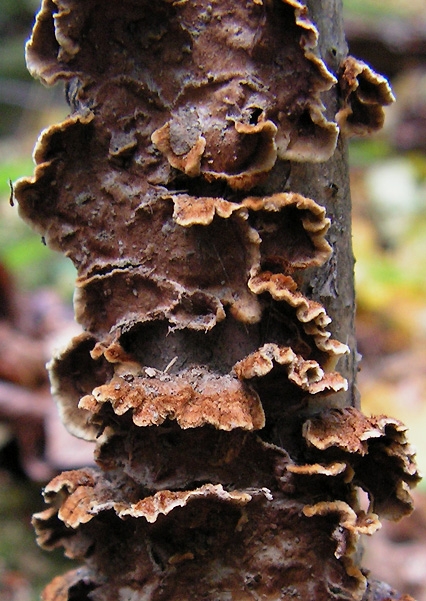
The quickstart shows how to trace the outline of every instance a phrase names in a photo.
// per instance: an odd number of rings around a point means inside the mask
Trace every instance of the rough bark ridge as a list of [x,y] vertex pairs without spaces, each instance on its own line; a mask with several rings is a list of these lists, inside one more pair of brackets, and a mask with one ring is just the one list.
[[[73,434],[96,442],[97,467],[62,473],[44,489],[49,508],[33,517],[39,541],[47,550],[61,545],[68,556],[84,560],[85,567],[55,579],[44,591],[45,601],[180,600],[345,600],[390,598],[388,588],[368,582],[356,555],[358,535],[378,529],[379,515],[397,519],[412,509],[408,489],[419,480],[402,423],[383,416],[368,419],[355,407],[352,263],[350,248],[350,212],[343,142],[338,135],[372,131],[382,125],[382,106],[393,100],[385,80],[346,54],[336,2],[312,2],[311,11],[299,0],[195,1],[43,0],[27,51],[29,70],[48,84],[64,78],[72,113],[64,122],[43,131],[35,149],[35,176],[18,181],[14,190],[22,216],[43,235],[50,246],[70,256],[78,270],[74,310],[85,331],[50,361],[51,382],[64,421]],[[369,493],[370,507],[361,510],[357,498],[359,487]],[[334,370],[343,356],[341,374]]]

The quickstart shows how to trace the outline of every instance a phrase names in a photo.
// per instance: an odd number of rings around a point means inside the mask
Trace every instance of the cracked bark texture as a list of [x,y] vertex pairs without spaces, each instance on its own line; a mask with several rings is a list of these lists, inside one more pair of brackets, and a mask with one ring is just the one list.
[[[231,600],[356,600],[401,598],[383,584],[371,582],[361,564],[358,539],[380,528],[379,516],[398,519],[412,510],[409,490],[418,480],[413,451],[398,420],[381,416],[367,418],[359,410],[355,386],[354,295],[346,148],[343,136],[373,131],[383,124],[383,106],[393,100],[387,83],[364,64],[348,56],[342,30],[340,2],[288,0],[145,1],[43,0],[27,51],[28,68],[47,85],[65,79],[71,115],[42,133],[35,148],[35,176],[17,181],[14,192],[22,217],[41,233],[51,247],[67,254],[78,268],[74,313],[85,330],[54,356],[48,370],[62,420],[74,435],[96,442],[96,467],[66,472],[53,479],[43,492],[49,507],[33,517],[39,543],[46,549],[61,547],[85,566],[55,579],[43,592],[44,601]],[[368,493],[368,508],[359,506],[358,490]]]

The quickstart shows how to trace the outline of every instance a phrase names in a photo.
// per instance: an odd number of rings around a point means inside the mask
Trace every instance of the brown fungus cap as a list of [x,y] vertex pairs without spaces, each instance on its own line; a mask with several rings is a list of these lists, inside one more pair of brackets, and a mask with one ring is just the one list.
[[83,409],[78,408],[78,404],[82,396],[91,392],[95,386],[100,384],[112,375],[113,369],[103,357],[97,360],[92,359],[91,352],[95,345],[95,339],[87,333],[82,333],[72,339],[66,348],[56,351],[48,366],[52,394],[56,402],[62,422],[73,435],[86,440],[95,440],[98,433],[98,428],[90,423],[91,413]]
[[291,274],[294,270],[323,265],[331,254],[331,248],[325,237],[330,225],[330,220],[326,216],[326,209],[313,200],[296,193],[277,193],[270,196],[260,197],[250,196],[244,199],[241,204],[247,209],[252,217],[255,229],[260,233],[261,243],[260,247],[261,259],[261,265],[274,265],[275,269]]
[[[65,349],[57,353],[48,366],[52,385],[52,392],[56,400],[63,423],[71,433],[87,440],[95,440],[108,425],[115,426],[118,417],[129,412],[136,427],[144,427],[162,424],[166,420],[175,420],[181,428],[194,428],[209,424],[221,430],[231,430],[237,428],[250,431],[264,427],[264,414],[258,395],[247,385],[231,374],[220,375],[206,368],[196,367],[183,370],[176,375],[150,367],[143,367],[125,353],[117,342],[106,348],[95,344],[95,340],[86,333],[74,338]],[[114,411],[110,416],[106,405]]]
[[[35,155],[40,162],[34,178],[20,181],[15,188],[21,212],[46,238],[50,245],[71,257],[79,272],[75,302],[77,320],[97,336],[105,336],[110,332],[155,319],[166,319],[177,328],[187,327],[207,331],[224,319],[227,306],[235,318],[248,324],[260,320],[260,306],[255,294],[247,286],[247,281],[263,264],[285,273],[322,264],[330,255],[330,247],[325,238],[329,225],[324,209],[312,200],[295,193],[285,193],[262,197],[249,196],[238,203],[219,198],[184,195],[151,195],[143,182],[132,175],[128,184],[114,165],[96,165],[99,169],[89,173],[90,182],[84,182],[80,172],[86,151],[98,155],[97,132],[92,118],[75,117],[42,135]],[[49,141],[60,149],[60,160],[50,160]],[[87,133],[93,141],[93,149],[87,142]],[[61,177],[65,185],[58,185]]]
[[175,420],[182,429],[200,427],[208,424],[222,430],[231,430],[237,428],[248,430],[259,429],[264,426],[264,413],[257,394],[246,385],[231,375],[220,376],[206,369],[197,368],[187,369],[173,376],[153,368],[140,368],[139,374],[123,365],[118,367],[114,376],[110,381],[94,389],[91,394],[81,398],[78,407],[99,416],[91,419],[104,425],[109,422],[102,409],[105,404],[109,404],[116,415],[120,416],[130,410],[133,422],[136,426],[143,427],[163,424],[166,419]]
[[[113,269],[106,274],[96,275],[84,280],[78,278],[74,299],[76,318],[79,322],[102,339],[107,346],[112,338],[116,338],[123,332],[127,332],[136,325],[159,320],[167,320],[173,328],[179,329],[186,328],[207,332],[226,318],[226,314],[224,305],[230,303],[236,304],[235,312],[239,315],[238,308],[243,305],[247,310],[242,314],[249,322],[258,318],[259,310],[256,302],[247,291],[242,298],[233,298],[229,289],[221,289],[217,286],[198,291],[196,287],[183,286],[178,283],[155,274],[152,269],[145,267],[134,267],[122,269]],[[174,253],[179,261],[183,260],[185,249]],[[187,272],[190,278],[190,269],[196,261],[191,261],[189,257]],[[218,269],[213,269],[207,277],[218,275]],[[167,247],[163,252],[158,254],[167,253]]]
[[297,465],[287,465],[286,470],[294,474],[311,476],[314,475],[323,475],[333,477],[341,474],[345,472],[347,468],[346,463],[340,462],[333,462],[333,463],[325,465],[317,463],[313,464]]
[[[73,598],[77,594],[87,594],[92,593],[90,598],[99,601],[105,601],[109,598],[108,594],[113,594],[115,598],[128,598],[140,594],[140,591],[136,585],[130,587],[123,584],[115,584],[114,587],[107,587],[104,583],[103,578],[94,574],[91,570],[80,568],[69,572],[62,576],[56,577],[44,590],[42,594],[42,601],[68,601]],[[401,594],[386,583],[372,579],[367,581],[367,587],[362,597],[362,601],[415,601],[414,598],[407,594]],[[290,589],[289,593],[290,597],[294,590]],[[144,595],[150,594],[145,590]],[[148,589],[148,585],[144,586]],[[342,594],[346,594],[344,590]]]
[[[141,501],[126,502],[116,486],[111,491],[113,498],[104,503],[104,491],[110,488],[103,478],[97,478],[87,471],[66,473],[53,481],[45,490],[48,501],[59,508],[37,514],[34,519],[41,543],[48,548],[63,545],[70,557],[85,557],[90,571],[83,570],[84,577],[95,585],[89,598],[96,600],[111,598],[111,590],[117,594],[130,587],[133,595],[154,600],[160,592],[181,598],[204,599],[206,588],[215,596],[235,591],[238,598],[253,601],[259,597],[271,601],[276,598],[276,590],[286,590],[285,595],[309,598],[311,594],[321,601],[329,601],[331,589],[341,591],[340,599],[361,597],[366,585],[365,578],[352,562],[353,529],[360,525],[360,518],[353,517],[349,508],[335,506],[325,516],[318,507],[307,516],[303,504],[264,489],[226,492],[220,485],[206,484],[192,491],[164,491]],[[194,572],[200,574],[200,578],[193,579]],[[176,566],[180,575],[176,579]],[[106,544],[96,544],[101,539]]]
[[[62,123],[51,127],[41,135],[35,152],[36,168],[34,177],[20,180],[14,189],[21,215],[43,234],[52,247],[67,253],[78,267],[80,275],[99,275],[116,268],[121,269],[141,265],[140,232],[146,229],[143,217],[144,207],[149,211],[166,187],[187,187],[188,181],[176,180],[176,171],[182,170],[191,179],[198,178],[198,172],[208,181],[223,179],[236,188],[249,189],[273,167],[276,154],[274,135],[281,137],[277,154],[283,157],[296,153],[304,161],[304,145],[311,160],[322,160],[329,157],[335,145],[336,126],[324,120],[319,95],[333,84],[334,79],[314,52],[318,34],[307,16],[305,7],[300,2],[252,3],[248,11],[224,0],[207,8],[196,2],[178,3],[157,2],[154,7],[146,2],[108,3],[98,12],[95,1],[62,0],[55,2],[44,0],[27,51],[29,69],[48,84],[62,78],[68,80],[70,103],[75,112]],[[159,153],[152,141],[153,136],[162,149],[160,131],[167,134],[173,153],[184,163],[175,164]],[[229,44],[227,61],[217,74],[216,48]],[[224,41],[225,24],[231,15],[241,26],[240,34],[234,38],[231,27]],[[265,54],[278,54],[275,61],[265,62]],[[297,73],[297,85],[288,84],[292,73]],[[211,111],[201,110],[207,101],[214,103]],[[82,224],[86,224],[93,236],[88,237]],[[194,197],[202,196],[194,183]],[[207,16],[213,27],[204,28]],[[193,72],[195,80],[188,81],[187,74]],[[329,137],[331,145],[324,144],[324,135]],[[51,217],[55,213],[62,215],[59,221]],[[210,123],[211,115],[221,122]],[[285,26],[289,39],[281,34]]]
[[279,365],[286,366],[288,373],[288,380],[310,394],[314,394],[328,392],[336,392],[347,389],[347,382],[341,375],[335,372],[325,374],[317,362],[312,360],[305,360],[294,352],[290,347],[283,347],[270,343],[264,345],[255,352],[249,355],[235,365],[234,370],[238,377],[243,380],[262,377],[270,373],[274,368],[274,364]]
[[[264,412],[258,394],[244,381],[265,376],[274,369],[274,365],[285,367],[288,381],[302,391],[312,395],[336,392],[347,389],[347,382],[337,372],[325,373],[316,361],[304,359],[290,348],[270,343],[263,346],[234,365],[233,373],[221,374],[200,366],[182,369],[175,373],[141,365],[116,342],[105,348],[88,335],[84,334],[73,339],[70,345],[55,357],[49,365],[53,390],[63,421],[69,430],[80,437],[92,440],[107,426],[116,428],[116,416],[130,415],[134,424],[139,427],[159,425],[168,420],[175,420],[181,428],[196,428],[208,424],[223,431],[239,428],[250,431],[263,428],[265,421]],[[69,375],[78,373],[78,385]]]
[[376,73],[365,63],[349,55],[342,64],[339,80],[343,98],[343,106],[336,115],[336,119],[342,132],[348,136],[355,135],[365,135],[373,133],[382,128],[384,121],[384,112],[383,107],[392,104],[395,99],[392,93],[389,83],[386,78]]
[[331,534],[332,539],[335,541],[336,547],[334,553],[335,557],[341,560],[347,571],[351,576],[359,578],[361,592],[366,586],[366,579],[361,570],[358,566],[355,558],[360,535],[365,534],[370,535],[377,531],[381,526],[379,521],[377,515],[370,513],[366,514],[363,512],[357,513],[344,501],[336,500],[338,501],[325,501],[303,507],[303,514],[311,519],[328,520],[334,516],[338,524]]
[[[52,480],[44,489],[44,497],[47,502],[52,505],[59,519],[66,528],[78,529],[80,525],[87,523],[100,513],[112,510],[120,518],[130,517],[143,518],[150,523],[154,523],[160,515],[166,515],[174,510],[200,498],[207,498],[211,497],[240,506],[245,505],[252,500],[252,495],[241,491],[227,492],[222,485],[206,484],[193,490],[179,491],[162,490],[152,495],[138,500],[138,488],[131,484],[117,486],[118,482],[114,478],[110,480],[103,477],[102,472],[92,469],[87,469],[64,472]],[[51,508],[34,515],[34,521],[46,539],[38,541],[45,547],[49,549],[49,537],[48,530],[43,532],[44,522],[50,520],[51,514]],[[263,494],[270,497],[270,492],[266,489],[251,494]]]
[[77,595],[82,599],[87,598],[82,596],[88,594],[96,588],[99,584],[96,580],[96,576],[91,570],[84,568],[77,568],[66,573],[60,576],[55,577],[43,590],[41,594],[41,601],[68,601]]
[[[210,170],[209,166],[202,168],[202,156],[206,147],[206,139],[202,137],[198,138],[194,145],[189,151],[179,155],[176,147],[173,143],[172,132],[178,140],[185,139],[185,135],[188,129],[188,123],[184,121],[176,126],[173,120],[153,133],[151,138],[156,147],[165,155],[171,166],[182,171],[188,176],[193,177],[201,175],[208,181],[223,180],[234,190],[248,190],[263,182],[277,160],[277,150],[275,142],[277,127],[270,121],[262,121],[254,125],[238,121],[234,122],[233,143],[242,147],[236,149],[235,153],[238,158],[238,162],[244,163],[247,158],[243,150],[244,146],[252,147],[252,154],[250,158],[250,166],[246,169],[236,173],[232,173]],[[220,162],[216,159],[217,168],[223,167]],[[210,128],[214,129],[215,124],[209,124]],[[227,120],[226,114],[221,119]]]
[[309,446],[314,449],[313,456],[331,457],[345,461],[354,469],[353,482],[368,492],[372,511],[385,518],[397,520],[411,512],[413,507],[409,490],[417,484],[420,478],[415,461],[415,451],[408,443],[405,436],[406,428],[400,421],[385,416],[367,417],[353,407],[342,409],[329,409],[306,421],[303,427],[303,434]]
[[[155,141],[173,166],[192,177],[204,172],[207,178],[225,178],[233,187],[249,189],[262,172],[271,169],[277,155],[290,160],[322,161],[328,159],[336,146],[337,126],[325,118],[320,95],[335,84],[335,79],[319,56],[317,47],[318,33],[304,4],[296,0],[285,0],[274,2],[252,2],[243,7],[226,0],[207,6],[200,2],[158,2],[154,7],[146,2],[130,2],[105,4],[101,12],[95,10],[96,0],[81,2],[74,0],[44,0],[31,38],[27,46],[27,61],[30,72],[49,84],[78,77],[86,89],[72,96],[78,101],[95,96],[99,81],[125,76],[141,88],[144,93],[164,109],[164,117],[152,131]],[[216,59],[224,44],[228,50],[219,66]],[[206,111],[198,101],[202,94],[209,103]]]
[[250,253],[251,263],[250,274],[258,272],[261,265],[271,265],[285,273],[291,273],[296,270],[322,265],[331,255],[331,248],[325,237],[331,222],[326,216],[324,208],[311,199],[296,193],[278,193],[270,196],[248,196],[238,203],[228,201],[222,198],[202,197],[196,198],[186,194],[172,195],[174,207],[173,217],[177,224],[186,227],[201,225],[207,226],[213,223],[215,218],[229,219],[233,215],[237,215],[244,220],[248,220],[251,226],[247,235],[247,241],[253,246]]
[[274,300],[285,303],[296,310],[296,316],[306,334],[313,339],[314,344],[324,355],[321,365],[324,370],[333,370],[339,358],[350,351],[346,345],[331,338],[331,334],[325,329],[332,321],[321,304],[306,297],[300,292],[294,279],[288,275],[264,271],[250,278],[248,285],[251,291],[258,295],[268,292]]
[[[83,274],[78,278],[75,302],[77,319],[97,335],[104,336],[113,331],[129,330],[129,326],[153,320],[166,319],[177,329],[186,327],[196,330],[208,331],[225,318],[225,308],[229,307],[231,314],[241,321],[248,323],[259,320],[259,309],[257,299],[248,289],[246,283],[253,265],[259,265],[259,239],[241,212],[235,211],[227,220],[217,217],[209,227],[184,227],[175,222],[171,200],[165,199],[137,212],[125,242],[116,246],[117,250],[124,248],[126,260],[117,256],[102,264],[98,259],[97,264],[91,266],[92,274],[88,277]],[[149,232],[149,240],[141,236],[141,232]],[[118,241],[124,234],[124,230],[118,233]]]
[[[304,507],[303,512],[307,517],[320,516],[327,516],[331,514],[337,514],[339,517],[339,522],[340,528],[334,531],[333,536],[337,543],[335,552],[335,556],[339,558],[355,553],[356,549],[356,544],[361,534],[366,534],[371,535],[381,527],[378,517],[376,514],[360,512],[358,515],[346,502],[337,500],[338,501],[324,501],[308,506]],[[342,529],[348,532],[350,536],[343,536]]]
[[[68,95],[74,114],[42,134],[35,150],[36,169],[34,177],[20,180],[14,188],[22,216],[44,236],[50,246],[67,254],[78,268],[75,308],[78,321],[104,343],[139,324],[166,319],[172,328],[208,331],[224,320],[227,313],[246,324],[259,322],[262,311],[257,292],[246,285],[250,277],[267,267],[285,273],[324,263],[331,250],[324,237],[330,224],[321,206],[297,194],[277,194],[270,197],[237,198],[235,202],[217,196],[217,179],[228,181],[229,187],[249,189],[272,168],[276,156],[314,160],[326,159],[335,146],[336,126],[325,120],[320,97],[335,81],[316,52],[318,33],[301,2],[252,3],[243,9],[224,0],[206,8],[202,3],[123,3],[117,19],[117,5],[108,3],[93,22],[95,1],[60,0],[43,3],[27,51],[29,69],[48,84],[64,77],[69,83]],[[230,48],[218,74],[214,51],[225,44]],[[189,194],[166,194],[165,189],[190,188]],[[215,218],[208,220],[203,205],[215,208]],[[292,73],[298,73],[297,85],[288,85]],[[234,23],[224,34],[231,12]],[[205,196],[205,189],[216,193],[214,197]],[[193,73],[191,81],[182,74]]]

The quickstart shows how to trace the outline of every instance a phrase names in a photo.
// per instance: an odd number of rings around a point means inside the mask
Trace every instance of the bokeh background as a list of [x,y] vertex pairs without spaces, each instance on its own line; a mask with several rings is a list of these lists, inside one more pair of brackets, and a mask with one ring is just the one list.
[[[17,208],[10,205],[10,182],[33,171],[31,152],[40,129],[62,119],[67,113],[61,86],[50,90],[31,80],[25,67],[23,46],[30,32],[39,0],[0,0],[0,600],[5,601],[37,601],[41,589],[53,576],[71,568],[71,562],[63,559],[61,553],[47,554],[37,548],[30,522],[30,514],[43,508],[40,489],[51,476],[61,470],[89,464],[92,450],[68,437],[59,423],[49,392],[44,367],[53,347],[68,339],[73,326],[71,303],[75,273],[71,262],[46,248],[40,239],[17,216]],[[421,472],[426,473],[426,0],[344,0],[345,26],[351,54],[363,60],[390,79],[398,102],[387,110],[385,130],[370,138],[350,141],[351,184],[354,210],[353,241],[356,263],[358,346],[363,358],[358,382],[365,414],[387,414],[402,420],[409,428],[409,438],[417,449]],[[365,563],[375,575],[421,601],[426,601],[426,484],[420,484],[415,494],[416,508],[412,516],[396,524],[388,524],[366,544]]]

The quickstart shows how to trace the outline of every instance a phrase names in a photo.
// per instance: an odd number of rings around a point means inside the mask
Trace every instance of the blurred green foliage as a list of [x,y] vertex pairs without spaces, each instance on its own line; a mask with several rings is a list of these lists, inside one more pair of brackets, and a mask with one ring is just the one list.
[[24,289],[33,289],[43,286],[54,286],[59,293],[66,299],[71,300],[75,276],[75,270],[70,260],[48,249],[39,235],[34,233],[19,217],[17,207],[10,205],[11,183],[24,174],[31,174],[34,166],[30,156],[17,156],[11,160],[0,162],[0,260],[10,271],[13,275],[19,288]]
[[29,78],[26,71],[23,50],[23,45],[29,36],[34,19],[34,15],[39,4],[38,0],[0,0],[0,37],[2,40],[2,59],[0,65],[0,72],[1,76],[8,76]]
[[419,16],[419,12],[425,9],[424,0],[411,0],[409,3],[404,0],[389,0],[385,3],[381,0],[343,0],[343,6],[344,14],[348,17],[356,16],[366,20],[373,20],[377,18],[390,17],[402,18],[405,19]]
[[35,168],[31,156],[31,149],[39,131],[44,125],[57,121],[57,111],[65,112],[65,103],[59,90],[48,90],[32,79],[26,69],[24,53],[25,42],[30,35],[35,13],[39,4],[39,0],[0,0],[0,35],[1,49],[0,72],[0,261],[13,273],[19,287],[29,289],[45,285],[54,285],[69,299],[72,291],[75,271],[70,261],[46,248],[42,242],[40,236],[31,231],[29,227],[19,219],[16,208],[9,205],[10,183],[23,176],[30,176]]
[[34,13],[38,4],[38,0],[0,0],[0,45],[1,49],[0,72],[0,136],[12,135],[16,123],[25,108],[26,99],[31,82],[31,78],[26,69],[24,54],[24,43],[29,36],[34,18]]

